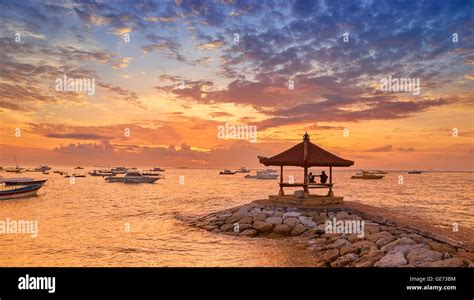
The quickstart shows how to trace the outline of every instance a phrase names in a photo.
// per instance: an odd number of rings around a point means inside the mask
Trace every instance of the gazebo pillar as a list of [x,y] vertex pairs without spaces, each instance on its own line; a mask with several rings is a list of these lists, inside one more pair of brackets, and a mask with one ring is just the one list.
[[283,184],[283,165],[281,165],[280,168],[280,186],[279,195],[282,196],[284,195],[284,192],[282,184]]
[[332,189],[332,166],[330,166],[329,173],[329,182],[330,186],[328,194],[328,196],[332,197],[334,195]]
[[305,194],[308,194],[309,192],[307,184],[308,184],[308,168],[306,165],[304,168],[304,190]]

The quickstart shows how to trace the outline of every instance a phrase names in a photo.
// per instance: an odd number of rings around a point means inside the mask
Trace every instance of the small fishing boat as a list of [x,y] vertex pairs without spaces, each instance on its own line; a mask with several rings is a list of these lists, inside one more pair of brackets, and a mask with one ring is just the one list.
[[140,173],[144,176],[153,176],[157,177],[164,178],[164,177],[160,172],[149,170],[147,170]]
[[122,166],[123,167],[116,167],[111,169],[111,171],[115,173],[116,174],[125,174],[125,173],[127,170],[127,168],[126,168]]
[[0,200],[14,199],[36,195],[38,191],[43,185],[41,184],[30,184],[23,187],[13,189],[3,190],[0,191]]
[[0,178],[0,184],[4,184],[7,186],[15,186],[24,185],[39,184],[43,185],[47,180],[48,179],[40,180],[36,180],[32,178]]
[[366,171],[361,171],[363,172],[356,173],[355,175],[351,176],[351,179],[381,179],[385,176],[381,175],[379,175],[371,173]]
[[370,172],[370,173],[378,175],[383,175],[387,174],[387,172],[382,170],[377,170]]
[[151,169],[151,171],[160,172],[164,172],[165,170],[159,167],[153,167],[155,168]]
[[104,179],[108,182],[113,182],[132,183],[153,183],[161,178],[157,177],[154,177],[144,176],[138,171],[127,171],[125,175],[126,176],[109,176]]
[[228,170],[230,169],[225,169],[225,170],[220,172],[219,174],[222,175],[233,175],[237,173],[234,171]]
[[257,170],[256,175],[246,175],[245,178],[248,179],[274,179],[278,178],[279,175],[271,172],[263,171],[258,171]]
[[16,173],[22,173],[23,169],[18,167],[14,168],[7,168],[4,170],[5,172]]
[[68,174],[64,177],[68,178],[72,177],[77,178],[83,178],[87,176],[84,174],[75,173],[71,175]]
[[101,177],[110,176],[114,176],[117,174],[111,171],[105,170],[94,170],[91,172],[89,172],[89,175],[94,176],[103,176]]
[[409,174],[422,174],[422,171],[414,170],[412,170],[407,173]]
[[77,166],[73,169],[84,169],[84,168],[80,166]]
[[234,172],[238,173],[250,173],[250,170],[249,170],[244,167],[242,167],[240,168]]
[[50,167],[46,165],[43,165],[37,168],[32,169],[34,170],[30,170],[33,172],[40,172],[44,173],[52,169]]

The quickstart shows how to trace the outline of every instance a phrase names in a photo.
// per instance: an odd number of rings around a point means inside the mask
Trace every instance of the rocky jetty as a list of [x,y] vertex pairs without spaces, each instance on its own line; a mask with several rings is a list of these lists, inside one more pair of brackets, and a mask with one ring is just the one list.
[[[291,238],[304,243],[314,252],[315,261],[314,265],[318,267],[473,267],[474,253],[467,250],[463,245],[432,234],[424,235],[415,229],[408,229],[392,221],[386,220],[382,222],[367,218],[366,214],[349,211],[338,208],[307,208],[289,207],[254,202],[245,205],[209,214],[189,221],[190,225],[215,233],[224,234],[248,238],[260,237],[267,238]],[[359,231],[348,232],[347,229],[356,229],[359,224]]]

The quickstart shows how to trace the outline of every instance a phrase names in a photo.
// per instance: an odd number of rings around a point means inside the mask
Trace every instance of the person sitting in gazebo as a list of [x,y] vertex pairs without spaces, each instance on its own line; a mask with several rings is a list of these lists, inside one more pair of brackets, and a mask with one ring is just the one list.
[[312,172],[310,172],[309,182],[312,183],[316,182],[314,180],[314,178],[315,176],[320,177],[320,182],[321,184],[325,184],[327,181],[328,177],[324,171],[321,171],[323,172],[319,175],[312,175]]
[[308,175],[308,182],[311,183],[315,183],[315,175],[311,174],[313,173],[311,171]]

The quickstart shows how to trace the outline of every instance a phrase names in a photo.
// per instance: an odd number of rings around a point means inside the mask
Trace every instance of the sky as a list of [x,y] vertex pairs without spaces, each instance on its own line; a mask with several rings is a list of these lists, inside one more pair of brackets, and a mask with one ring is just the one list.
[[[341,157],[355,161],[355,168],[474,170],[474,1],[241,1],[237,0],[195,1],[178,0],[172,1],[10,1],[0,0],[0,165],[13,166],[17,158],[19,165],[128,165],[178,167],[259,167],[257,155],[273,156],[301,141],[306,131],[312,142]],[[94,94],[80,90],[66,91],[57,89],[57,80],[65,77],[76,79],[94,79]],[[419,80],[419,94],[410,90],[382,89],[381,81],[388,78],[402,79]],[[218,128],[226,125],[257,129],[257,140],[233,136],[218,136]]]

